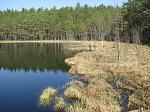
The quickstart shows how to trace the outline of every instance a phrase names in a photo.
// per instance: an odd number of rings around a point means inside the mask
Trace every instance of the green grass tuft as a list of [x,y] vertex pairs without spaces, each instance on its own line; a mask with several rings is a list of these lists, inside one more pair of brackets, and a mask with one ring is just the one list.
[[56,102],[55,107],[57,111],[61,111],[66,110],[64,109],[68,106],[67,105],[62,97],[56,97]]
[[51,101],[53,96],[55,96],[56,92],[56,90],[50,87],[44,90],[43,91],[40,97],[39,101],[40,105],[45,106],[49,105]]

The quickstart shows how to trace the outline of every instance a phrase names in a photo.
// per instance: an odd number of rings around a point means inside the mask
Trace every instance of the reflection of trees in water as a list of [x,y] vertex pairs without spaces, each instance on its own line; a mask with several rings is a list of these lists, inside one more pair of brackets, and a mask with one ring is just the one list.
[[68,66],[64,63],[64,59],[68,57],[69,53],[65,54],[63,48],[63,44],[54,43],[52,44],[48,44],[44,43],[40,44],[41,43],[29,44],[25,43],[23,44],[0,44],[0,68],[2,68],[7,69],[13,71],[18,70],[31,71],[29,70],[35,71],[39,70],[40,71],[46,71],[44,70],[51,71],[55,71],[59,70],[64,71],[64,72],[68,70]]

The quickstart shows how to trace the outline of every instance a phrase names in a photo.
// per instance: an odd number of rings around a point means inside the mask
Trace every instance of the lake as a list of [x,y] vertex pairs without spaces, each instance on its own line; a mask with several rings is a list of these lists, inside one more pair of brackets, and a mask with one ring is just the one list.
[[73,56],[74,53],[68,50],[64,50],[64,44],[52,43],[54,44],[42,43],[44,44],[36,43],[32,44],[26,43],[22,44],[0,44],[0,112],[54,112],[54,106],[52,103],[51,105],[47,107],[43,107],[39,106],[39,97],[43,89],[50,86],[58,90],[58,94],[60,94],[61,95],[63,90],[63,86],[69,82],[72,78],[68,73],[69,68],[64,62],[65,59],[69,57]]

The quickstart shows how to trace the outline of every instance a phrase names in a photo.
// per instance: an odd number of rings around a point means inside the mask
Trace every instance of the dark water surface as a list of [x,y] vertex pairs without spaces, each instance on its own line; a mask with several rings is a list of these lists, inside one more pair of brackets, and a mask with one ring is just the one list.
[[46,107],[40,107],[38,102],[40,94],[44,88],[48,87],[50,86],[59,90],[58,88],[62,88],[62,86],[71,80],[71,76],[67,73],[69,68],[64,62],[64,59],[73,55],[71,51],[64,50],[64,44],[0,44],[0,112],[54,112],[54,108],[52,106]]

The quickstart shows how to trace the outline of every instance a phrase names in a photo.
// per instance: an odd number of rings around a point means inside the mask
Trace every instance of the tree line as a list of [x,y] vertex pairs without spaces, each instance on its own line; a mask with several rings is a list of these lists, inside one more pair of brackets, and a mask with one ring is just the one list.
[[82,6],[78,2],[75,7],[63,7],[59,9],[55,7],[49,9],[45,8],[34,9],[36,8],[26,9],[24,8],[20,11],[9,9],[0,12],[0,40],[101,40],[118,41],[116,40],[127,42],[134,42],[139,43],[141,42],[146,43],[150,43],[150,4],[149,0],[128,0],[122,7],[114,6],[106,6],[102,4],[101,5],[92,7],[87,5]]
[[3,40],[96,40],[100,40],[101,38],[108,37],[112,27],[115,19],[119,16],[120,11],[119,7],[107,6],[107,7],[103,5],[92,7],[91,7],[87,5],[82,6],[81,7],[79,3],[77,3],[76,7],[63,7],[60,9],[56,9],[55,7],[50,9],[45,9],[41,8],[37,9],[32,8],[28,10],[24,8],[20,11],[12,10],[8,9],[0,12],[0,39]]
[[130,41],[134,43],[140,44],[142,41],[142,43],[146,43],[149,44],[150,42],[150,1],[148,0],[128,0],[128,2],[124,3],[122,10],[123,17],[124,23],[124,33],[128,32],[126,36],[130,37]]

